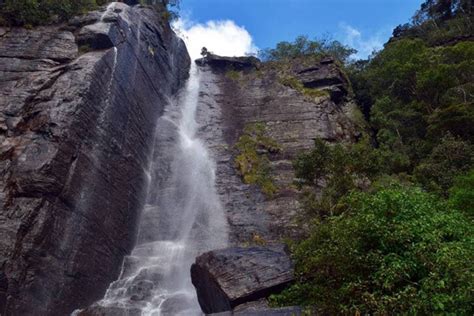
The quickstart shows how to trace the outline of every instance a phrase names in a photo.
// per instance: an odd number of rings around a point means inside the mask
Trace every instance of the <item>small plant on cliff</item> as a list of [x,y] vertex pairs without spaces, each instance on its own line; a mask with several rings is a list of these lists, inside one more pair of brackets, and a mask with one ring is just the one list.
[[329,92],[325,90],[310,88],[306,88],[298,79],[293,76],[292,76],[287,75],[279,79],[280,83],[293,89],[312,99],[320,97],[327,97],[329,96]]
[[280,146],[272,138],[265,136],[265,125],[261,123],[246,125],[243,135],[239,139],[235,146],[238,151],[238,154],[235,159],[235,165],[242,177],[245,183],[250,184],[257,184],[268,197],[272,197],[278,190],[270,174],[270,161],[267,154],[270,153],[275,153],[281,150]]
[[231,70],[227,71],[225,75],[226,75],[226,77],[230,79],[235,81],[240,79],[241,75],[241,72],[239,72],[234,70]]

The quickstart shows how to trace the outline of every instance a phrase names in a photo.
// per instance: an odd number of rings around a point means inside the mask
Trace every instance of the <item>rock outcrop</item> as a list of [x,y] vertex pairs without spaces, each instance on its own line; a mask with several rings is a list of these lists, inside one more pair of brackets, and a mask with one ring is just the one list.
[[151,8],[114,3],[103,9],[71,20],[67,25],[41,27],[29,30],[20,28],[2,29],[0,35],[0,315],[66,315],[101,298],[109,284],[118,277],[123,258],[134,245],[135,231],[146,183],[146,170],[157,120],[168,98],[175,93],[187,77],[190,61],[184,45],[158,13]]
[[206,57],[198,59],[195,61],[197,65],[202,66],[208,65],[216,69],[227,70],[240,70],[238,71],[247,70],[254,70],[259,69],[260,65],[260,60],[257,58],[252,56],[242,57],[232,57],[220,56],[209,53],[206,56]]
[[265,298],[274,293],[278,293],[294,279],[294,272],[292,263],[282,244],[269,247],[235,247],[207,252],[196,258],[196,262],[191,266],[191,278],[197,292],[199,302],[203,311],[207,313],[213,313],[229,311],[239,305]]

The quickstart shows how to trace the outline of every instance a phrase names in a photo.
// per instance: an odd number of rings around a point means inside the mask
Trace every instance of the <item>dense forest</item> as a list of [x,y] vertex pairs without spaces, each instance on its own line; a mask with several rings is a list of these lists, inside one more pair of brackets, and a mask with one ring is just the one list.
[[372,54],[368,60],[353,61],[349,57],[354,51],[335,41],[313,41],[301,36],[292,43],[282,42],[275,48],[264,51],[263,57],[268,60],[284,63],[294,58],[315,58],[329,54],[337,58],[350,78],[354,95],[361,112],[358,122],[364,131],[358,143],[333,145],[317,139],[313,150],[301,154],[294,164],[299,186],[304,192],[302,222],[311,222],[310,228],[303,240],[289,242],[296,262],[298,281],[283,293],[272,298],[274,305],[293,305],[316,306],[318,311],[331,314],[441,314],[472,315],[474,311],[474,225],[474,146],[474,32],[473,5],[471,1],[429,0],[424,2],[410,23],[399,26],[394,30],[392,37],[382,50]]

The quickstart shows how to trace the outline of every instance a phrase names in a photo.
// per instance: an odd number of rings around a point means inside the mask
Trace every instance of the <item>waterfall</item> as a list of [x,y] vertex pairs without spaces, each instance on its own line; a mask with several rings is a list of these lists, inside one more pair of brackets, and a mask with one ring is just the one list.
[[227,244],[227,223],[215,189],[215,166],[203,142],[197,135],[199,125],[195,119],[198,106],[200,79],[199,69],[193,64],[190,71],[190,77],[182,93],[167,107],[165,115],[159,119],[155,143],[154,153],[149,173],[150,179],[146,201],[139,227],[137,244],[130,256],[126,256],[120,278],[111,284],[104,298],[97,304],[106,307],[119,307],[135,312],[139,310],[143,316],[152,315],[201,315],[194,288],[190,279],[190,267],[198,253],[213,249],[223,247]]

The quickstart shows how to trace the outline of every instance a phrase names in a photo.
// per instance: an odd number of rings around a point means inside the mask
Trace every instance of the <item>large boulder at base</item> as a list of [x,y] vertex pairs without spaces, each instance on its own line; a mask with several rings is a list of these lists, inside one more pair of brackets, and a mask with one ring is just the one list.
[[294,270],[293,265],[283,245],[274,245],[269,247],[234,247],[207,252],[196,258],[196,262],[191,266],[191,274],[192,282],[196,288],[198,300],[204,313],[214,313],[228,311],[241,304],[258,300],[280,291],[294,280]]

